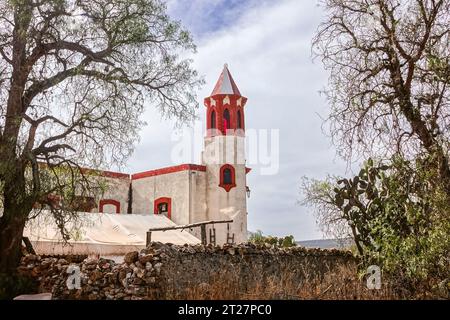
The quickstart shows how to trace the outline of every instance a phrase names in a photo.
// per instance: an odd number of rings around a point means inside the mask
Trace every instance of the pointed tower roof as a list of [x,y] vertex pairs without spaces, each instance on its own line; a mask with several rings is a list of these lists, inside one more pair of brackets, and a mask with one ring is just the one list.
[[231,75],[228,69],[228,66],[229,65],[225,64],[222,72],[211,94],[211,96],[213,96],[219,94],[231,94],[241,96],[240,92]]

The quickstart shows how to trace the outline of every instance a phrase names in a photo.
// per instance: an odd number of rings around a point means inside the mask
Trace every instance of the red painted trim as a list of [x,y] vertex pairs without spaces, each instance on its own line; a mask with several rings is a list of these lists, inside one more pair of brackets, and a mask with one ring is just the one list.
[[103,213],[104,205],[114,205],[116,208],[116,213],[119,214],[120,214],[120,202],[112,199],[103,199],[99,201],[99,212],[102,213]]
[[118,172],[106,171],[100,171],[101,175],[104,177],[117,178],[121,178],[130,179],[130,175],[128,174]]
[[171,219],[171,198],[167,197],[161,197],[157,199],[155,199],[154,204],[154,214],[158,214],[158,205],[162,203],[167,203],[168,205],[168,218]]
[[128,174],[116,172],[108,171],[93,169],[85,168],[81,168],[81,172],[88,175],[90,174],[95,175],[99,175],[103,177],[118,178],[123,179],[121,178],[129,179],[130,177],[130,175]]
[[247,174],[253,169],[246,167],[245,170],[246,170],[246,174]]
[[189,164],[183,164],[181,165],[180,165],[153,170],[144,172],[138,173],[131,175],[131,179],[134,180],[165,174],[167,174],[182,171],[190,170],[197,171],[201,171],[205,172],[206,170],[206,166],[201,165]]
[[[104,177],[119,178],[123,178],[130,179],[130,175],[129,174],[117,172],[94,169],[81,167],[80,169],[79,169],[81,173],[88,175],[90,174],[95,175],[99,175]],[[40,161],[42,162],[38,162],[39,167],[44,169],[48,167],[47,163]],[[72,168],[74,169],[78,169],[78,167],[73,166]],[[62,168],[66,167],[69,168],[69,166],[61,166]]]
[[[223,188],[228,192],[234,187],[236,187],[235,178],[235,169],[232,165],[226,164],[220,168],[220,182],[219,186]],[[224,184],[223,177],[224,177],[223,173],[225,169],[230,169],[231,171],[231,175],[232,183],[230,184]]]

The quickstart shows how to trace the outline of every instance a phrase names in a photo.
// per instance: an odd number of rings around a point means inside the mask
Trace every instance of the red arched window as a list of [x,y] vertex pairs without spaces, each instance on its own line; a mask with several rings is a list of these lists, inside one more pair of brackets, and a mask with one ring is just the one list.
[[239,109],[237,112],[237,127],[238,129],[242,129],[242,125],[241,112]]
[[213,110],[210,115],[210,128],[212,129],[216,129],[216,112]]
[[223,188],[228,192],[234,187],[236,186],[235,179],[235,170],[233,166],[228,164],[224,164],[220,169],[220,182],[219,186]]
[[99,203],[99,212],[102,213],[104,212],[104,206],[107,205],[111,205],[115,207],[115,213],[119,214],[120,212],[120,202],[112,199],[101,199]]
[[225,134],[227,132],[225,131],[231,128],[230,118],[230,114],[228,109],[225,109],[223,115],[223,129]]
[[171,218],[171,198],[165,197],[160,197],[154,201],[154,214],[161,214],[167,216],[170,220]]

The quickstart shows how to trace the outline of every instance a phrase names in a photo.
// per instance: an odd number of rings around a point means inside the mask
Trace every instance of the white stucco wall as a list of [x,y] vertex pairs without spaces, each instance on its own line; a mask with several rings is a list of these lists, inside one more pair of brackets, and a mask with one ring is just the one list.
[[[92,210],[92,212],[100,212],[100,200],[105,199],[118,201],[120,204],[120,213],[127,213],[128,205],[128,192],[130,184],[130,179],[125,176],[123,177],[115,177],[97,176],[98,175],[91,177],[93,184],[101,185],[105,189],[103,193],[99,191],[100,188],[96,189],[96,191],[91,191],[92,195],[95,199],[97,207]],[[108,213],[116,213],[116,207],[112,205],[105,205],[103,208],[103,212]]]
[[[130,180],[126,178],[120,178],[102,177],[96,179],[102,179],[102,181],[105,185],[106,189],[102,196],[101,194],[97,195],[97,208],[94,209],[93,212],[99,212],[99,204],[100,200],[105,199],[110,199],[115,200],[120,202],[120,214],[127,214],[128,204],[128,200],[129,188]],[[116,213],[115,206],[111,205],[105,205],[103,209],[105,213]]]
[[[211,220],[207,213],[208,213],[207,209],[206,190],[207,172],[201,171],[196,171],[191,177],[191,195],[192,199],[191,206],[190,223],[192,223],[204,221]],[[201,240],[201,233],[200,228],[194,228],[193,231],[189,230],[189,232]]]
[[[205,139],[204,163],[207,168],[206,172],[207,180],[206,188],[207,210],[207,215],[209,219],[220,220],[227,220],[231,219],[234,221],[230,225],[229,235],[234,234],[234,240],[236,243],[245,242],[247,239],[247,217],[246,194],[245,144],[245,138],[234,136],[218,136]],[[223,188],[219,186],[220,182],[220,167],[225,164],[231,164],[235,169],[235,179],[236,187],[234,187],[228,192]],[[217,245],[227,242],[227,224],[215,225]]]
[[132,180],[133,194],[133,213],[150,214],[154,214],[154,201],[161,197],[166,197],[171,198],[171,220],[178,225],[190,224],[194,219],[203,217],[206,210],[205,195],[205,172],[194,170],[185,170],[163,174]]

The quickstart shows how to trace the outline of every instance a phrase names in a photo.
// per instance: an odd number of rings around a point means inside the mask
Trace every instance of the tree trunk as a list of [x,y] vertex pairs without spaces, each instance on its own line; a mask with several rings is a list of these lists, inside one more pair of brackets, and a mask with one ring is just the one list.
[[22,205],[24,206],[9,207],[5,205],[3,215],[0,219],[0,299],[11,299],[20,294],[37,292],[37,283],[31,278],[20,275],[17,271],[22,254],[22,249],[21,251],[23,232],[29,211],[27,212],[28,205]]
[[26,195],[24,168],[18,162],[7,175],[3,190],[3,214],[0,220],[0,273],[15,273],[20,262],[21,252],[21,246],[24,227],[32,207],[30,200]]
[[439,176],[443,183],[447,195],[450,196],[450,168],[449,157],[442,145],[435,138],[423,119],[419,109],[414,106],[412,102],[411,89],[410,87],[405,86],[399,60],[395,53],[394,49],[390,51],[390,56],[392,63],[390,70],[390,73],[394,89],[398,97],[401,112],[409,123],[413,131],[421,142],[426,151],[432,156],[436,156],[436,167],[438,170]]
[[441,147],[437,155],[438,159],[437,160],[439,173],[442,180],[443,180],[445,189],[448,196],[450,197],[450,165],[448,157],[445,154],[442,147]]
[[21,245],[23,233],[26,221],[26,216],[24,216],[22,210],[17,210],[20,212],[7,212],[6,207],[0,220],[0,273],[11,274],[15,274],[21,258]]
[[406,117],[414,131],[417,135],[421,141],[424,147],[427,151],[433,158],[435,160],[434,165],[435,165],[442,183],[448,196],[450,196],[450,166],[449,159],[442,145],[437,142],[433,137],[431,133],[427,128],[425,123],[421,120],[419,116],[414,117],[406,113]]

